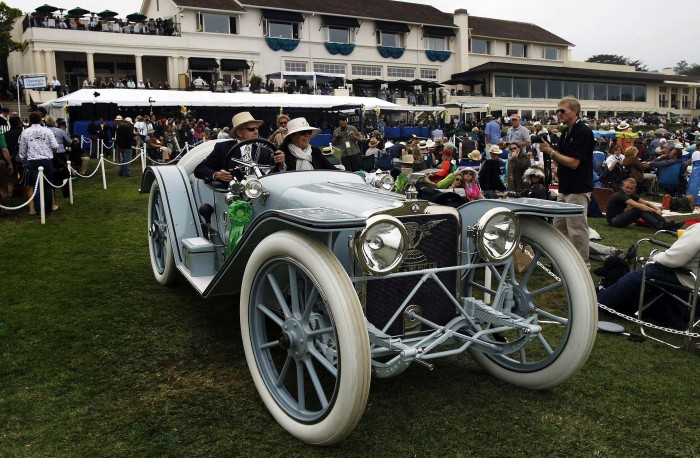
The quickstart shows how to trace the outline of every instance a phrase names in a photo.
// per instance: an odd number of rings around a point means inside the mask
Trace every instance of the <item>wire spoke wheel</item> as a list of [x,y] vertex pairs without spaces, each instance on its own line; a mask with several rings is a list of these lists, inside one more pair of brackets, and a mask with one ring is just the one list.
[[246,267],[241,294],[241,322],[243,343],[249,368],[259,394],[276,420],[292,434],[309,443],[325,445],[337,442],[349,434],[360,419],[366,405],[370,378],[370,359],[368,335],[357,295],[345,271],[327,247],[297,234],[282,231],[267,238],[256,247]]
[[154,181],[151,187],[149,196],[148,213],[148,227],[149,251],[153,273],[157,281],[164,285],[172,284],[175,279],[176,272],[172,247],[168,234],[168,219],[163,197],[158,182]]
[[[511,262],[504,269],[491,268],[491,285],[485,282],[483,268],[467,273],[465,294],[487,301],[496,297],[498,285],[512,289],[512,302],[505,304],[505,311],[541,327],[541,332],[517,351],[507,354],[486,354],[473,350],[472,354],[479,363],[492,374],[510,383],[535,389],[546,389],[562,383],[578,371],[587,359],[595,339],[597,316],[596,300],[591,278],[583,261],[569,241],[551,226],[535,218],[524,218],[521,222],[521,249],[520,260]],[[485,336],[492,343],[514,342],[523,337],[522,331],[514,330]]]

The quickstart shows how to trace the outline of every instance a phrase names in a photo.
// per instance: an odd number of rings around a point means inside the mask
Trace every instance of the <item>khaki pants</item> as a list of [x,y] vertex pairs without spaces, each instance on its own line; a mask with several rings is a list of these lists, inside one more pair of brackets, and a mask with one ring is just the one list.
[[557,201],[580,205],[584,207],[584,211],[583,215],[579,217],[557,218],[554,219],[554,227],[567,237],[578,251],[587,266],[590,267],[589,254],[589,233],[587,221],[587,209],[590,202],[591,193],[573,194],[563,194],[559,193]]

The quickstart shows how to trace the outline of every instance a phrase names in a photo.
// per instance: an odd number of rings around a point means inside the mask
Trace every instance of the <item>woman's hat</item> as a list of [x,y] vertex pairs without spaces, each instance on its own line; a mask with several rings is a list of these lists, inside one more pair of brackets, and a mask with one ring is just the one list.
[[370,139],[369,144],[368,144],[370,148],[372,148],[376,147],[379,143],[379,141],[375,138],[374,137]]
[[480,161],[482,157],[480,152],[477,150],[473,150],[468,154],[468,158],[473,161]]
[[419,141],[418,145],[421,150],[426,149],[428,149],[428,145],[426,141],[424,140],[420,140],[420,143]]
[[408,155],[403,155],[401,158],[401,162],[404,164],[409,164],[409,165],[414,163],[414,159],[412,154],[406,154]]
[[121,115],[117,115],[115,119],[115,121],[122,121],[123,119]]
[[287,132],[283,139],[285,139],[291,135],[298,132],[303,131],[312,130],[311,137],[317,136],[320,132],[320,129],[310,126],[306,119],[304,117],[300,117],[289,120],[287,126]]
[[333,155],[334,151],[335,147],[334,149],[331,145],[329,145],[322,148],[322,154],[325,155]]
[[625,121],[623,121],[617,125],[617,129],[620,130],[624,130],[629,128],[630,127],[628,123]]
[[491,145],[489,149],[489,153],[492,154],[496,154],[500,155],[502,152],[498,145]]
[[478,176],[476,170],[470,167],[464,167],[457,172],[461,174],[469,173],[476,177]]
[[523,176],[523,180],[527,183],[529,184],[531,181],[531,177],[536,176],[542,178],[540,179],[544,179],[544,173],[542,169],[536,166],[534,166],[529,168],[524,172]]
[[[242,112],[235,115],[232,119],[232,127],[233,131],[234,131],[245,124],[250,123],[255,123],[256,127],[260,127],[263,123],[263,121],[254,119],[250,112]],[[200,122],[204,122],[201,119]]]

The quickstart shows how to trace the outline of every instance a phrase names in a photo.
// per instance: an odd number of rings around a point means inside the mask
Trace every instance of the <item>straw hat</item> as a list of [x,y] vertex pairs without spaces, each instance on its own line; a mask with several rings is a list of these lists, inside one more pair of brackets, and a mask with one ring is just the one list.
[[475,169],[474,169],[470,167],[464,167],[457,172],[461,174],[470,173],[475,179],[478,175],[478,174]]
[[544,179],[545,176],[543,171],[540,167],[534,166],[529,168],[524,172],[523,177],[523,181],[524,181],[529,184],[531,181],[531,177],[536,176],[542,178],[540,179]]
[[421,140],[418,144],[419,148],[422,150],[428,149],[428,144],[425,140]]
[[129,117],[127,117],[123,120],[126,122],[130,124],[133,124],[133,122],[131,118]]
[[285,139],[291,135],[298,132],[312,130],[311,137],[318,135],[320,133],[320,129],[310,126],[306,119],[303,117],[299,117],[288,121],[287,128],[287,132],[283,139]]
[[334,149],[331,145],[329,145],[322,148],[322,154],[325,155],[333,155],[334,151],[335,147]]
[[372,137],[369,142],[369,147],[372,148],[376,147],[379,143],[379,142],[376,138]]
[[115,119],[115,121],[122,121],[123,119],[121,115],[117,115]]
[[244,125],[248,123],[255,123],[256,127],[260,127],[263,123],[263,121],[254,119],[250,112],[242,112],[235,115],[232,119],[232,126],[233,131]]
[[617,125],[617,129],[620,130],[624,130],[629,128],[630,127],[628,123],[625,121],[623,121]]
[[477,150],[473,150],[468,154],[468,158],[473,161],[480,161],[482,157],[480,152]]
[[409,165],[414,163],[414,159],[412,154],[406,154],[408,155],[403,155],[401,158],[401,162],[404,164],[409,164]]
[[491,145],[488,152],[491,154],[493,154],[500,155],[502,152],[498,145]]

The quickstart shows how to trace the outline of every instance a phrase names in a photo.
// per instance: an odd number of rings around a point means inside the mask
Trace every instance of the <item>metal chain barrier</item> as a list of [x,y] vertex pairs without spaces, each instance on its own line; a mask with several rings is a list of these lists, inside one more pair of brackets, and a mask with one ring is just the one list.
[[664,327],[660,326],[647,322],[638,319],[622,313],[608,307],[602,304],[598,303],[598,307],[610,313],[620,317],[624,319],[646,327],[673,334],[695,338],[700,338],[700,333],[693,333],[689,331],[682,331],[671,328]]
[[[596,303],[598,307],[610,313],[642,326],[673,334],[695,338],[700,338],[700,333],[693,333],[689,331],[682,331],[649,323],[617,311],[600,303]],[[558,282],[561,279],[558,277],[538,260],[536,264]],[[519,243],[519,248],[525,252],[531,260],[534,260],[534,256],[524,249],[523,245]]]

